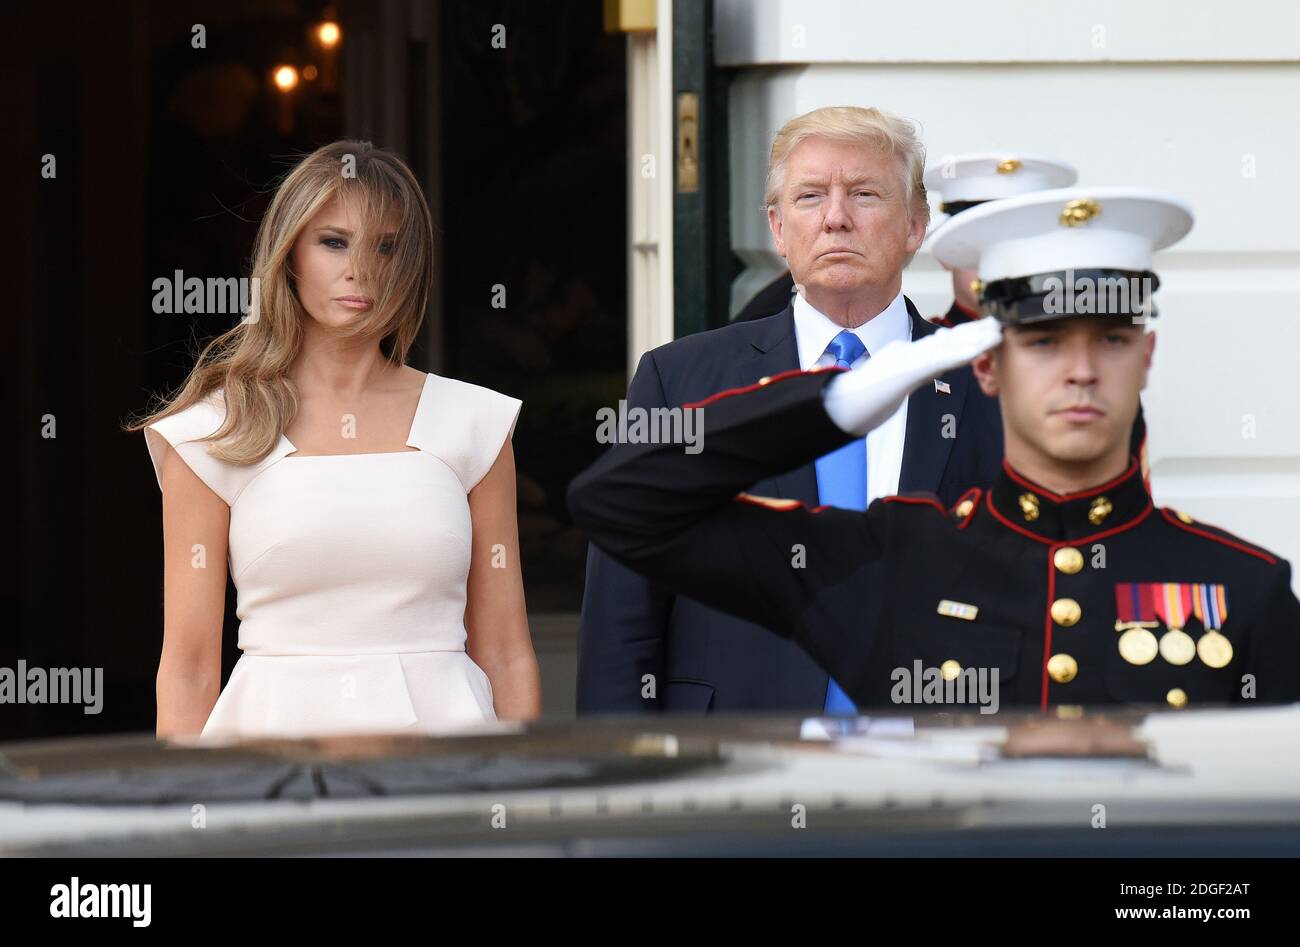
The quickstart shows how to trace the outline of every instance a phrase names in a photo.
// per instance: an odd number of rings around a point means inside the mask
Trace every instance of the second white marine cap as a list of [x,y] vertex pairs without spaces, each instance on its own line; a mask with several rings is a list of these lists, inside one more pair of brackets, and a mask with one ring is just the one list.
[[1001,152],[947,155],[927,167],[923,179],[927,191],[941,196],[940,211],[951,216],[984,202],[1042,190],[1067,187],[1075,183],[1078,177],[1076,169],[1064,161],[1039,155]]

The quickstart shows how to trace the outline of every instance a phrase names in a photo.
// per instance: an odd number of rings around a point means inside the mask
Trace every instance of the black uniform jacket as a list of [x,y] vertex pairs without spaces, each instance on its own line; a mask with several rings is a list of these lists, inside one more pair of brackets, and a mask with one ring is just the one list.
[[[579,639],[576,697],[577,713],[680,712],[817,712],[825,706],[828,675],[795,644],[637,575],[593,545],[589,551]],[[951,505],[971,486],[988,486],[997,477],[1004,448],[998,400],[983,395],[969,367],[962,366],[915,390],[909,397],[898,491],[931,491]],[[628,406],[646,409],[673,408],[800,367],[792,306],[788,299],[781,314],[683,337],[643,354],[627,395]],[[820,498],[813,460],[750,486],[755,492],[816,505]],[[910,300],[906,300],[914,340],[939,331],[923,320]],[[936,436],[945,426],[958,435],[953,439]]]
[[[1058,496],[1005,468],[989,490],[972,489],[947,511],[930,495],[883,497],[863,512],[748,496],[743,489],[808,462],[852,440],[825,413],[821,391],[838,371],[791,372],[701,401],[703,451],[688,455],[680,444],[618,444],[572,483],[567,500],[576,522],[613,558],[684,595],[793,639],[863,707],[890,705],[898,668],[986,668],[997,675],[1001,706],[1126,703],[1189,704],[1300,699],[1300,605],[1290,587],[1290,565],[1268,552],[1168,508],[1155,509],[1135,460],[1123,475],[1084,493]],[[1212,589],[1224,614],[1216,619],[1186,618],[1180,631],[1198,643],[1209,625],[1230,644],[1231,658],[1216,668],[1198,655],[1176,664],[1159,655],[1136,663],[1121,652],[1116,621],[1143,618],[1125,611],[1135,583],[1199,584]],[[1169,632],[1166,622],[1147,622],[1153,638]],[[1217,663],[1225,660],[1222,640],[1206,652]]]

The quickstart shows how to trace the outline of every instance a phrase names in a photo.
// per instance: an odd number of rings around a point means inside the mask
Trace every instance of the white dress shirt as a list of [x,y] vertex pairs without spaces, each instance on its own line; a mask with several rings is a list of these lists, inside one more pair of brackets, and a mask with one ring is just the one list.
[[[880,497],[893,495],[898,492],[906,429],[907,403],[905,398],[897,411],[867,435],[867,504]],[[794,294],[793,313],[800,368],[806,371],[814,366],[832,340],[843,328],[810,304],[799,294]],[[878,352],[889,342],[897,340],[907,342],[911,340],[911,320],[901,291],[879,315],[851,330],[863,343],[869,355]]]

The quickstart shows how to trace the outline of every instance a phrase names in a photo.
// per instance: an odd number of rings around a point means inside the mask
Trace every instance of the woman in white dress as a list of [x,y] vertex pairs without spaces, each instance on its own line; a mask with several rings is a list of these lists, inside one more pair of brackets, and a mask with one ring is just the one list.
[[[366,143],[343,141],[319,149],[296,166],[282,182],[259,228],[253,263],[254,307],[242,323],[207,345],[180,393],[128,430],[143,430],[163,497],[164,637],[157,679],[158,737],[209,743],[252,738],[393,732],[440,733],[472,728],[492,719],[527,720],[540,712],[540,680],[528,629],[519,560],[512,442],[520,401],[491,390],[408,367],[404,361],[423,319],[432,281],[433,247],[429,210],[414,176],[399,159]],[[220,654],[227,567],[238,592],[240,657],[224,690],[220,686]]]

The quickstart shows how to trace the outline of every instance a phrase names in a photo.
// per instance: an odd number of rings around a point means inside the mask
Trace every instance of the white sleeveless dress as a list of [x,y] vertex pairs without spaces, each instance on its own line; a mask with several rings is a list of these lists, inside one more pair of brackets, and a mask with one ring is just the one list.
[[144,429],[159,486],[165,439],[201,479],[230,506],[228,570],[238,591],[239,658],[198,739],[205,743],[255,738],[391,732],[448,733],[495,720],[490,680],[466,653],[465,606],[471,547],[471,519],[466,496],[491,467],[514,428],[521,402],[492,390],[428,373],[406,444],[418,451],[292,456],[295,446],[284,437],[265,459],[249,467],[225,463],[207,453],[208,444],[190,441],[216,431],[223,417],[221,393]]

